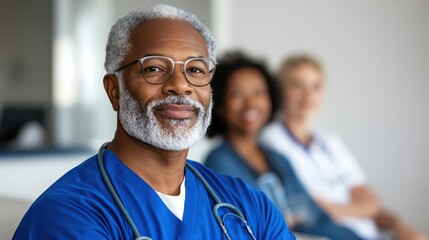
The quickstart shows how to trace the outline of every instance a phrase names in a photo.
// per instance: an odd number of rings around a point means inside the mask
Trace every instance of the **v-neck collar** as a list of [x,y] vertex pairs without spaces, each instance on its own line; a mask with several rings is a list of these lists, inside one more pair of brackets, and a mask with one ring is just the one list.
[[308,144],[306,144],[300,141],[287,125],[288,124],[282,123],[282,127],[286,133],[286,134],[295,144],[299,146],[307,153],[311,152],[310,151],[311,146],[314,142],[314,135],[311,137],[313,138],[311,142]]
[[[105,150],[104,157],[107,171],[109,176],[116,176],[111,180],[117,190],[120,197],[121,195],[121,189],[118,184],[127,186],[133,188],[134,194],[140,194],[141,196],[140,202],[144,202],[149,208],[154,209],[163,216],[169,216],[173,219],[177,220],[178,224],[182,223],[188,227],[180,229],[191,229],[195,232],[196,220],[198,217],[198,211],[200,203],[199,199],[199,195],[200,188],[197,183],[198,180],[192,172],[187,168],[185,168],[186,181],[185,182],[186,193],[184,211],[182,221],[173,214],[163,202],[154,189],[146,182],[134,172],[130,169],[110,150]],[[124,202],[126,209],[128,203]]]
[[324,140],[320,137],[318,133],[314,132],[312,132],[312,139],[311,143],[307,144],[302,143],[293,133],[288,126],[284,123],[278,123],[280,124],[282,129],[286,132],[286,136],[295,144],[301,148],[306,154],[311,155],[312,150],[314,147],[318,147],[327,154],[331,156],[333,156],[332,155],[329,149]]

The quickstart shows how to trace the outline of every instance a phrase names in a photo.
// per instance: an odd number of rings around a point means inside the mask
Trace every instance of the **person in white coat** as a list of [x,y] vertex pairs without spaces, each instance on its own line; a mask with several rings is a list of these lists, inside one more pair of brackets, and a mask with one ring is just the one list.
[[380,239],[379,229],[388,229],[393,231],[397,239],[404,240],[419,240],[427,238],[405,223],[398,217],[384,210],[376,194],[367,184],[366,177],[358,163],[338,136],[320,133],[310,129],[309,123],[321,106],[323,100],[324,86],[324,71],[319,61],[310,55],[295,55],[286,59],[281,66],[278,77],[282,85],[283,97],[281,118],[267,126],[261,135],[261,143],[274,149],[285,156],[289,160],[300,180],[310,194],[323,209],[341,224],[352,230],[363,239]]

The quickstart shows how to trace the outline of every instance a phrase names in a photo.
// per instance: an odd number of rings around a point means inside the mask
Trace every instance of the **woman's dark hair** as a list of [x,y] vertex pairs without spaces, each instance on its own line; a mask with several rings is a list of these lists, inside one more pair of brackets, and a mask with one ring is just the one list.
[[246,68],[250,68],[255,69],[263,75],[267,85],[271,102],[271,113],[269,121],[271,121],[279,106],[279,89],[276,82],[265,66],[263,62],[255,60],[247,56],[240,52],[229,52],[220,59],[214,76],[211,83],[213,96],[213,115],[212,122],[208,129],[207,133],[208,137],[213,137],[217,135],[226,135],[226,124],[222,116],[219,116],[219,109],[224,105],[225,99],[225,95],[231,75],[237,71]]

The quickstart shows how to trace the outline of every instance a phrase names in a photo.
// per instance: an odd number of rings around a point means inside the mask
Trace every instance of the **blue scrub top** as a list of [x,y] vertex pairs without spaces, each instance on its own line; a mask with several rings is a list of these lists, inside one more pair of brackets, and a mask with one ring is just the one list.
[[[75,168],[68,172],[43,193],[33,204],[25,215],[14,235],[13,239],[19,240],[24,239],[42,240],[59,239],[86,239],[90,240],[99,239],[134,239],[133,233],[130,226],[114,202],[101,177],[97,162],[97,156],[93,156]],[[141,234],[156,239],[226,239],[214,217],[212,210],[214,202],[202,184],[190,170],[186,168],[186,189],[185,206],[183,221],[179,220],[164,204],[155,191],[143,180],[120,161],[112,151],[106,150],[104,156],[106,169],[117,192]],[[188,160],[204,178],[222,201],[232,204],[242,211],[257,239],[296,239],[288,229],[282,215],[264,194],[250,187],[241,180],[219,174],[198,163]],[[227,228],[232,239],[250,239],[248,233],[240,222],[229,219],[227,223]],[[223,210],[220,217],[227,211]]]
[[[299,205],[295,204],[288,207],[305,209],[307,215],[305,221],[296,226],[294,230],[298,232],[327,237],[333,240],[361,240],[358,236],[350,230],[336,223],[320,208],[306,191],[296,175],[288,160],[276,152],[266,147],[261,147],[267,159],[270,171],[276,174],[280,179],[283,187],[286,200],[290,200],[299,195]],[[221,173],[240,178],[253,187],[258,188],[257,181],[259,174],[251,167],[247,163],[234,149],[229,141],[224,140],[221,145],[211,151],[206,160],[205,165]],[[279,209],[282,211],[285,209]]]

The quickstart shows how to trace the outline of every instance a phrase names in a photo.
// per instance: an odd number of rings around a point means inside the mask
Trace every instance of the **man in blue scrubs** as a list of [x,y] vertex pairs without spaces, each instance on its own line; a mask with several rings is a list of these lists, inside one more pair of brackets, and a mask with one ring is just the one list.
[[[195,16],[171,6],[159,5],[145,10],[133,12],[118,20],[110,32],[106,52],[104,86],[113,108],[118,113],[117,129],[113,139],[102,153],[103,165],[120,199],[140,234],[155,239],[227,239],[212,211],[215,201],[196,174],[186,165],[186,161],[195,168],[222,201],[233,205],[241,211],[256,239],[295,239],[288,229],[282,215],[264,195],[237,179],[218,174],[195,162],[186,159],[189,147],[196,143],[205,133],[211,119],[211,88],[209,84],[215,69],[215,45],[208,29],[197,20]],[[27,212],[14,235],[14,239],[116,239],[137,239],[130,224],[119,209],[102,178],[96,155],[64,175],[39,197]],[[219,214],[231,239],[253,239],[244,222],[227,208],[220,208]]]

